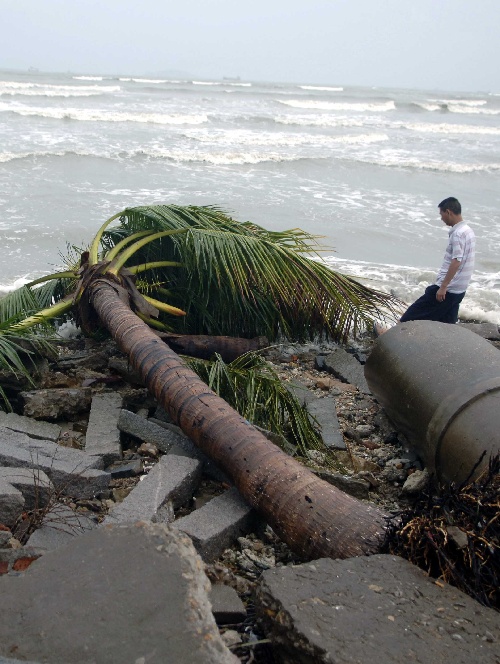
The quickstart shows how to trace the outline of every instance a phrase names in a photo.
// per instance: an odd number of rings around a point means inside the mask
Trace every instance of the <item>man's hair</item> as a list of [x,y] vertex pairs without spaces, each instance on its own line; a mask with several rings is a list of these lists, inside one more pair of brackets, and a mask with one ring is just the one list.
[[439,209],[443,211],[449,210],[456,215],[461,215],[461,204],[455,197],[450,197],[443,200],[438,206]]

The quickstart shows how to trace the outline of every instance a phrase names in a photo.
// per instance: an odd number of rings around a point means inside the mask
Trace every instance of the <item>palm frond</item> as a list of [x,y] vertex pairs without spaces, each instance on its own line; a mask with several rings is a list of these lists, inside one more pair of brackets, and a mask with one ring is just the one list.
[[220,396],[225,400],[246,419],[254,424],[286,438],[296,447],[299,454],[304,455],[311,449],[326,450],[319,434],[314,420],[282,382],[276,373],[258,353],[250,352],[227,364],[217,355],[210,361],[188,358],[184,358],[191,368]]
[[134,262],[181,261],[186,267],[176,272],[167,268],[152,270],[151,278],[158,283],[162,281],[175,296],[174,305],[188,312],[186,318],[175,325],[178,332],[190,333],[229,334],[248,336],[264,335],[273,340],[281,335],[302,341],[320,334],[341,339],[370,325],[376,317],[394,314],[397,303],[392,296],[376,291],[332,270],[319,260],[317,238],[299,229],[271,232],[249,222],[238,222],[216,207],[153,206],[125,209],[120,218],[120,227],[105,232],[105,240],[109,246],[122,240],[126,235],[148,230],[159,232],[177,229],[190,229],[185,235],[164,238],[145,247],[134,255]]

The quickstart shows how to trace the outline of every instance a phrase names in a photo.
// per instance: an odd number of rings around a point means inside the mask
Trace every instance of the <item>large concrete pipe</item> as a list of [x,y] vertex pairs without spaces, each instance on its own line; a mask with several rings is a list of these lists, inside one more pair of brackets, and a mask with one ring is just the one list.
[[404,433],[429,470],[442,482],[465,481],[484,450],[486,455],[475,476],[487,465],[489,457],[500,450],[500,352],[488,342],[474,333],[460,326],[429,321],[413,321],[397,325],[378,338],[365,366],[365,376],[371,391],[400,431]]

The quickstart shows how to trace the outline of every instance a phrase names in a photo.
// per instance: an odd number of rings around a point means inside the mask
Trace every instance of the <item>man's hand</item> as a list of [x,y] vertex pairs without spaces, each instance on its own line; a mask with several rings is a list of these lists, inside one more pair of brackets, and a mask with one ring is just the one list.
[[437,301],[442,302],[445,300],[446,294],[446,287],[442,286],[441,286],[436,293],[436,297]]

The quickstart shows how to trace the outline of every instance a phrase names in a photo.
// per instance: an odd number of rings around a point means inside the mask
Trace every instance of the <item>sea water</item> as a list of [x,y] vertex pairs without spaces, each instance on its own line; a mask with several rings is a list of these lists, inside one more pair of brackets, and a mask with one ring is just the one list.
[[462,202],[464,219],[472,225],[477,237],[477,269],[461,308],[462,317],[500,323],[500,91],[456,92],[351,87],[338,85],[290,84],[232,80],[191,80],[0,71],[0,292],[59,268],[69,245],[85,247],[104,220],[126,207],[151,204],[215,205],[228,211],[238,220],[250,220],[272,230],[299,227],[321,237],[321,258],[334,268],[410,302],[434,279],[444,253],[448,231],[439,218],[437,204],[450,195]]

